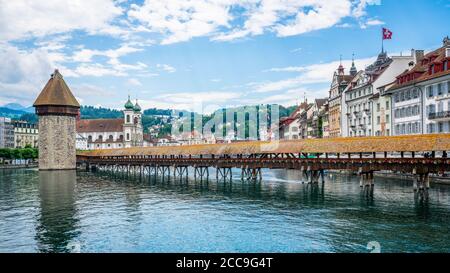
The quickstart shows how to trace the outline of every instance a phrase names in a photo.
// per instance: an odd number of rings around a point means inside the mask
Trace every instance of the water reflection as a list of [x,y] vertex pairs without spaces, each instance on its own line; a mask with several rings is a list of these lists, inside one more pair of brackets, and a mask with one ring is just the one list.
[[67,252],[73,250],[74,245],[70,243],[78,234],[76,228],[78,221],[76,217],[77,213],[76,204],[76,170],[65,170],[63,171],[39,171],[39,186],[40,208],[40,214],[38,218],[38,225],[36,231],[36,239],[38,243],[38,248],[40,252]]
[[75,251],[78,241],[82,252],[260,252],[367,252],[367,243],[373,241],[380,243],[382,252],[447,251],[450,240],[450,187],[432,185],[427,197],[418,191],[415,196],[411,183],[404,181],[375,177],[375,188],[360,188],[357,177],[328,173],[325,183],[312,184],[300,183],[300,172],[272,170],[264,172],[262,182],[240,181],[237,171],[232,182],[216,181],[215,177],[202,181],[174,179],[118,175],[102,172],[94,173],[23,170],[19,172],[11,171],[0,175],[0,219],[6,219],[0,222],[0,252],[40,251],[45,252],[62,252]]

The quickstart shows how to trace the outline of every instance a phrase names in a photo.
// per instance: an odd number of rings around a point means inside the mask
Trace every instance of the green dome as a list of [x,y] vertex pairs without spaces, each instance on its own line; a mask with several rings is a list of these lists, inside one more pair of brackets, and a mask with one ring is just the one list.
[[137,102],[136,103],[134,106],[134,111],[136,112],[140,112],[141,110],[141,108]]
[[125,105],[124,104],[125,109],[134,109],[134,106],[130,99],[130,97],[128,97],[128,100]]

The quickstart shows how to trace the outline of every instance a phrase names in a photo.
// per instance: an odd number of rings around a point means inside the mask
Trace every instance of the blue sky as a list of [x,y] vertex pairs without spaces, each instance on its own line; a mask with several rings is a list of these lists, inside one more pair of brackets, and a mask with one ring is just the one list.
[[309,99],[327,96],[333,71],[337,68],[341,53],[345,69],[349,68],[353,52],[357,68],[362,69],[371,62],[380,51],[381,27],[386,27],[393,31],[393,39],[384,43],[389,54],[407,54],[411,48],[429,50],[439,47],[444,36],[449,35],[450,0],[283,0],[262,1],[258,0],[171,0],[123,1],[101,0],[79,1],[14,1],[0,0],[0,105],[12,102],[30,106],[56,67],[60,70],[75,95],[82,104],[117,108],[121,108],[128,94],[137,99],[143,107],[186,109],[209,112],[219,107],[264,103],[280,103],[287,106],[295,104],[305,96]]

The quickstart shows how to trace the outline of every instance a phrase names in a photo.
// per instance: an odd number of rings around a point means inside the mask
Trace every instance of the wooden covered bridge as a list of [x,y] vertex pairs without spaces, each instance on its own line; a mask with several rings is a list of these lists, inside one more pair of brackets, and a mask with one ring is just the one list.
[[172,176],[182,178],[187,178],[189,166],[194,169],[194,177],[202,179],[209,177],[209,168],[216,168],[216,179],[231,179],[231,168],[240,168],[242,179],[253,180],[261,179],[261,168],[280,169],[299,169],[303,175],[303,179],[311,183],[317,183],[323,175],[324,170],[350,170],[358,173],[361,177],[361,186],[373,186],[373,172],[382,170],[414,174],[414,189],[423,189],[429,187],[429,173],[439,174],[450,171],[450,159],[446,156],[450,149],[450,134],[434,134],[430,135],[417,135],[382,137],[338,138],[294,140],[237,142],[226,144],[210,144],[158,147],[140,147],[117,149],[82,151],[77,152],[77,165],[84,165],[89,169],[101,169],[117,172],[127,173],[132,172],[141,175],[159,175],[163,177]]

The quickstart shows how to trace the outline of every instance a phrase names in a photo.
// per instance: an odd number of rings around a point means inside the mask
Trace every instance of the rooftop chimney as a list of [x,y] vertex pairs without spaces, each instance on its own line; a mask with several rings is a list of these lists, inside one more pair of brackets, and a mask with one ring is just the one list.
[[415,59],[415,63],[421,62],[419,61],[422,60],[424,56],[424,50],[417,50],[413,49],[411,50],[411,54]]
[[443,46],[448,47],[450,47],[450,40],[449,36],[446,36],[443,40]]

